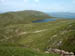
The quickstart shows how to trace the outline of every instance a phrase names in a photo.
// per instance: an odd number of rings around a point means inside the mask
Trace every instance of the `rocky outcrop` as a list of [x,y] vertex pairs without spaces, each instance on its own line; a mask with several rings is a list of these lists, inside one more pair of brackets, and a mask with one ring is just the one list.
[[62,56],[75,56],[73,52],[63,51],[65,50],[55,49],[50,48],[46,51],[44,52],[47,53],[53,53],[58,54]]

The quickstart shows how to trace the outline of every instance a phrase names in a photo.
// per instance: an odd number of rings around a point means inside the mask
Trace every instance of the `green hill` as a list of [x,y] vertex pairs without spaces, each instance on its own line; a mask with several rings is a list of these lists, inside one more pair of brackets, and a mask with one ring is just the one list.
[[[53,18],[47,15],[49,14],[42,13],[44,12],[30,10],[26,10],[26,11],[15,12],[11,12],[2,14],[0,14],[0,23],[2,23],[1,25],[3,26],[4,24],[4,26],[10,24],[21,24],[32,23],[32,20],[39,20],[49,18]],[[3,22],[4,22],[5,23],[3,23]]]
[[[21,18],[23,19],[21,23],[21,20],[19,17],[23,17],[23,16],[26,17],[26,14],[25,15],[25,16],[22,13],[23,12],[21,12],[15,13],[17,12],[12,13],[8,13],[0,15],[1,16],[0,19],[3,21],[0,21],[0,25],[4,27],[0,27],[0,55],[3,56],[11,56],[9,55],[18,56],[58,56],[60,55],[52,54],[46,54],[45,51],[49,48],[56,48],[63,49],[67,51],[70,51],[75,52],[75,20],[73,19],[69,20],[71,19],[59,19],[61,20],[57,19],[58,20],[54,21],[43,23],[31,23],[31,21],[32,17],[30,16],[32,12],[30,12],[32,11],[28,12],[28,17],[29,17],[28,19],[25,18]],[[48,15],[47,16],[47,17],[46,17],[42,15],[42,16],[39,17],[41,18],[35,17],[33,20],[35,19],[36,20],[35,18],[39,19],[43,19],[48,18]],[[29,22],[25,21],[25,19],[27,20],[29,20],[27,21]],[[28,11],[24,12],[26,13]],[[22,14],[18,14],[20,13]],[[46,15],[45,13],[44,15]],[[16,16],[17,14],[17,18]],[[43,18],[44,17],[46,18]]]

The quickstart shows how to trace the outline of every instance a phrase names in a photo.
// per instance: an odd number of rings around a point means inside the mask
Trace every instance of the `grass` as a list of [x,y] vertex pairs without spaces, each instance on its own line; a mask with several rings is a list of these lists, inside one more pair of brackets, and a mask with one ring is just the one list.
[[0,47],[0,56],[58,56],[60,55],[53,54],[49,54],[41,53],[34,51],[33,50],[28,48],[27,50],[27,48],[15,47]]
[[[26,52],[31,56],[32,55],[33,56],[36,54],[31,54],[31,52],[29,52],[23,48],[28,48],[34,50],[34,48],[37,52],[35,53],[40,52],[44,52],[47,48],[51,47],[49,48],[59,48],[61,47],[54,44],[58,44],[58,43],[60,40],[64,42],[62,43],[66,43],[64,44],[68,43],[63,41],[67,41],[65,40],[66,38],[69,39],[69,37],[68,37],[70,34],[68,32],[63,34],[62,36],[61,32],[68,31],[72,29],[73,29],[74,26],[69,27],[69,25],[75,24],[74,23],[75,21],[73,20],[59,20],[61,21],[58,20],[56,21],[45,23],[39,23],[25,24],[20,24],[14,25],[16,24],[5,26],[7,27],[2,28],[2,31],[1,29],[0,33],[2,37],[0,37],[0,40],[4,40],[0,42],[0,47],[1,45],[0,49],[5,51],[5,53],[8,53],[7,56],[9,55],[9,56],[11,55],[7,52],[9,48],[12,49],[12,47],[15,49],[19,50],[18,49],[23,50],[22,49],[22,47],[24,51],[26,51],[23,55],[27,55]],[[23,54],[19,54],[19,52],[24,53],[21,51],[16,51],[15,54],[19,56],[20,55],[21,55]],[[33,32],[41,30],[43,30],[46,29],[48,30],[36,33],[33,33]],[[62,45],[64,46],[61,46],[65,51],[67,45]],[[74,48],[74,45],[72,50],[71,48],[70,50],[68,49],[66,50],[73,51],[75,50],[73,50]],[[21,34],[23,32],[26,32],[27,34],[18,35]],[[37,54],[37,56],[41,56],[40,55],[42,56],[44,54]],[[18,48],[16,47],[20,47],[21,48],[16,49]],[[4,47],[7,47],[5,50]],[[50,55],[48,54],[44,56]],[[57,35],[54,37],[52,36]],[[74,35],[74,34],[75,33],[71,34]],[[2,53],[4,53],[3,51]]]
[[[67,29],[69,26],[71,22],[71,24],[75,21],[73,20],[65,20],[61,21],[63,20],[59,21],[57,19],[57,21],[45,23],[37,23],[33,24],[35,23],[29,24],[16,24],[18,25],[12,24],[14,25],[9,25],[6,27],[4,27],[4,30],[2,27],[1,34],[3,34],[10,39],[6,40],[4,40],[3,43],[5,42],[6,43],[10,43],[8,44],[14,43],[12,44],[17,43],[14,45],[18,44],[23,45],[27,47],[36,48],[41,48],[39,49],[43,50],[49,46],[53,47],[53,45],[54,47],[53,42],[59,42],[59,40],[63,40],[65,38],[65,34],[63,35],[62,35],[59,33],[67,30],[69,29]],[[45,31],[37,33],[33,33],[33,32],[41,30],[45,30],[43,29],[48,29]],[[54,38],[53,40],[49,40],[53,38],[52,37],[53,35],[57,35],[56,38]],[[25,32],[28,34],[19,35],[17,35],[23,33],[21,32]],[[63,38],[61,37],[64,36]],[[51,42],[51,46],[50,44]],[[11,37],[13,38],[10,38]]]
[[[75,20],[73,19],[69,20],[71,19],[58,19],[55,21],[48,22],[44,23],[32,23],[31,24],[32,20],[30,20],[31,15],[30,12],[28,12],[30,16],[28,17],[27,18],[29,18],[30,19],[26,19],[26,18],[26,15],[23,19],[22,17],[24,16],[23,13],[19,12],[17,13],[19,14],[12,13],[4,14],[0,17],[1,21],[0,22],[1,27],[0,25],[0,55],[3,56],[13,56],[11,55],[16,56],[60,56],[56,54],[49,54],[43,53],[49,48],[56,48],[63,49],[67,51],[71,51],[75,52]],[[40,16],[38,16],[42,18],[39,18],[40,19],[44,18],[42,16],[44,15]],[[62,44],[58,45],[61,40]],[[48,16],[49,15],[44,14],[47,16]],[[17,14],[17,18],[15,17]],[[38,15],[39,15],[39,14],[37,11]],[[3,17],[4,15],[5,17],[5,18]],[[3,19],[1,19],[2,16]],[[37,17],[35,17],[33,18],[37,18]],[[12,19],[12,20],[10,19],[11,17]],[[22,18],[21,20],[20,17]],[[34,12],[33,14],[35,14]],[[45,17],[47,18],[49,17]],[[9,20],[6,20],[7,19]],[[21,21],[22,20],[22,23]]]
[[[39,11],[28,10],[26,11],[15,12],[3,13],[5,14],[0,14],[0,26],[1,24],[0,28],[1,27],[13,24],[25,24],[32,23],[32,20],[38,20],[48,18],[52,18],[52,17],[47,15],[47,14],[44,13]],[[4,22],[4,23],[3,24],[3,22]]]

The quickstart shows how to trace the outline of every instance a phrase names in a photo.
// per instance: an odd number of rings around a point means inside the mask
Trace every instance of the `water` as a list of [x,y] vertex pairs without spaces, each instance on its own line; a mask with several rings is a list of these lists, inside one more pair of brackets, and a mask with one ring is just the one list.
[[48,22],[51,21],[56,21],[56,19],[44,19],[42,20],[36,20],[31,22],[36,23]]
[[75,13],[46,13],[49,15],[53,17],[57,17],[56,18],[52,18],[40,20],[32,21],[34,23],[40,23],[45,22],[56,21],[56,19],[75,19]]

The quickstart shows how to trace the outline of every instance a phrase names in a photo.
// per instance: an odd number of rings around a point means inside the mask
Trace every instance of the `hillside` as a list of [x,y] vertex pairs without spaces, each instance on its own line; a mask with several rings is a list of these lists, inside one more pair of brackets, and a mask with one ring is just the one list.
[[15,12],[11,12],[0,14],[0,22],[2,26],[5,25],[3,26],[10,24],[21,24],[32,23],[32,20],[38,20],[43,19],[50,18],[52,17],[48,16],[49,15],[42,12],[38,11],[27,10],[25,11]]
[[75,23],[73,23],[73,24],[68,26],[70,27],[66,30],[69,32],[65,33],[66,36],[64,37],[66,37],[63,42],[60,48],[63,49],[70,51],[71,51],[75,52]]
[[[28,15],[29,18],[28,19],[26,19],[27,17],[25,15],[22,15],[22,14],[18,14],[22,12],[18,12],[17,14],[15,11],[14,13],[6,13],[6,14],[2,14],[2,15],[0,15],[0,18],[2,21],[0,21],[0,25],[2,25],[3,27],[0,27],[0,54],[1,56],[11,56],[12,55],[12,56],[60,56],[56,54],[51,54],[51,53],[50,54],[47,54],[45,52],[48,48],[57,48],[62,50],[62,49],[66,51],[71,51],[71,52],[75,52],[75,20],[74,19],[60,19],[61,20],[57,19],[56,21],[46,22],[46,23],[31,23],[31,19],[33,18],[30,15]],[[19,16],[22,17],[25,16],[26,18],[21,18],[24,19],[24,20],[22,20],[22,22],[21,22],[21,19],[19,18]],[[43,16],[40,16],[40,18],[36,17],[37,19],[43,19]],[[48,16],[44,18],[47,18]],[[30,12],[28,14],[30,14]],[[28,20],[28,22],[26,20]],[[17,15],[17,17],[16,16]],[[9,24],[9,23],[11,23]],[[24,13],[24,12],[23,13]],[[25,12],[26,13],[26,12]],[[31,12],[32,13],[32,12]],[[15,14],[16,13],[16,14]],[[6,16],[7,15],[7,16]],[[21,16],[20,16],[21,15]],[[14,16],[15,16],[15,17]],[[29,16],[30,16],[30,17]],[[25,20],[26,19],[26,20]],[[36,19],[35,19],[36,20]],[[19,21],[20,20],[20,21]],[[29,21],[30,21],[30,22]],[[7,24],[8,23],[8,24]]]

